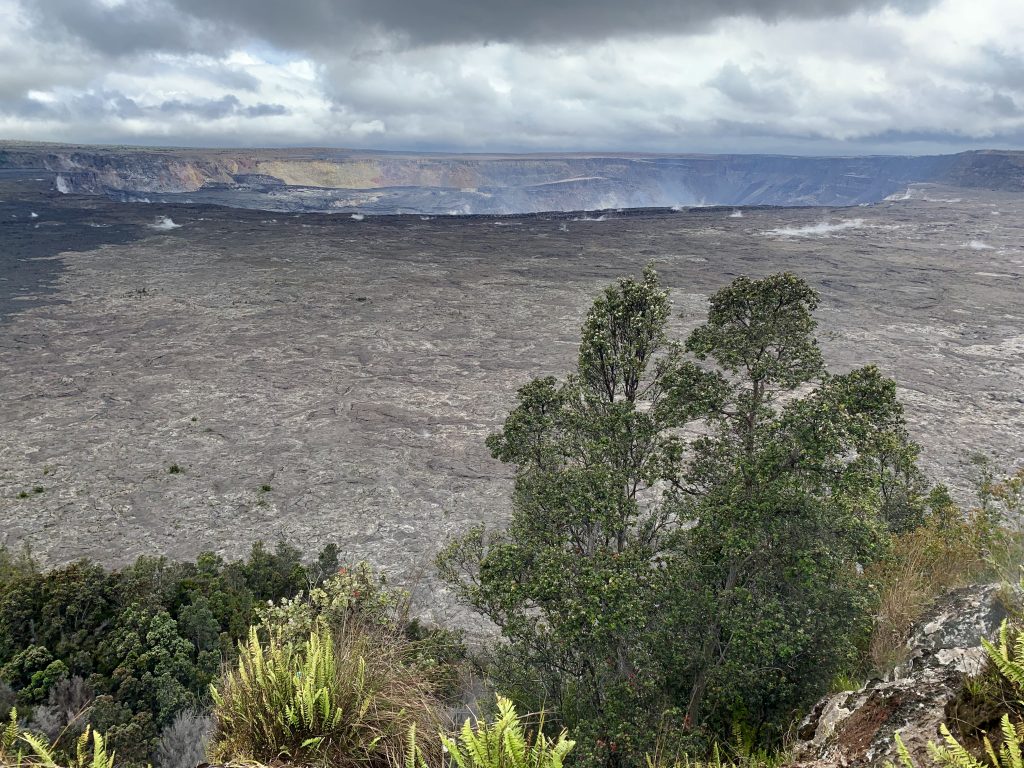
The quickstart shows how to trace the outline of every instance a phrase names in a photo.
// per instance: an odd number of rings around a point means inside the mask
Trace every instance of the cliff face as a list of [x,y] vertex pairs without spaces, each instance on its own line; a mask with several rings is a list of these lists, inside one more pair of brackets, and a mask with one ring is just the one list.
[[970,153],[955,156],[818,158],[753,155],[690,156],[592,155],[420,155],[329,150],[176,150],[0,144],[0,168],[36,169],[54,173],[56,188],[65,193],[104,194],[119,199],[151,197],[174,202],[174,195],[186,195],[194,201],[273,210],[360,211],[375,213],[475,213],[498,214],[619,208],[715,205],[852,205],[877,202],[918,182],[938,182],[1000,190],[1024,190],[1024,159],[1013,153]]

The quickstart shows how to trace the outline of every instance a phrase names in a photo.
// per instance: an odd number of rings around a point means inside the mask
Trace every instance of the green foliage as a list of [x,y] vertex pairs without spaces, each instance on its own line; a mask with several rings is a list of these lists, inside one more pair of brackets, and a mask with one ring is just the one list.
[[302,564],[301,552],[282,543],[272,549],[257,543],[246,560],[227,562],[212,553],[201,554],[194,563],[175,563],[162,558],[144,557],[121,571],[112,572],[82,560],[44,573],[27,553],[13,553],[0,547],[0,686],[10,685],[16,691],[18,704],[26,714],[45,709],[48,696],[61,681],[80,676],[96,696],[85,705],[75,732],[87,726],[101,732],[122,765],[145,765],[163,729],[169,727],[179,712],[209,706],[209,687],[220,672],[222,658],[233,659],[238,640],[246,637],[250,626],[258,621],[256,607],[293,598],[309,585],[323,583],[321,568],[337,562],[337,547],[329,546],[309,567]]
[[535,732],[532,736],[527,733],[526,727],[510,700],[498,696],[496,717],[491,721],[480,719],[474,726],[466,720],[456,739],[442,735],[441,740],[453,766],[460,768],[561,768],[566,757],[576,743],[569,739],[564,729],[553,739],[548,739],[544,734],[544,718],[542,713]]
[[[1024,759],[1022,759],[1022,744],[1024,744],[1024,724],[1014,726],[1007,714],[1001,718],[1001,743],[996,747],[988,737],[984,738],[984,759],[979,759],[954,737],[944,723],[939,727],[944,742],[938,745],[929,743],[929,753],[935,765],[950,768],[1024,768]],[[898,733],[895,736],[899,768],[916,768],[913,759]],[[892,762],[888,762],[885,768],[897,768]]]
[[789,763],[783,753],[771,754],[761,752],[748,754],[740,753],[734,756],[730,756],[715,742],[707,759],[696,759],[686,755],[671,762],[667,762],[655,756],[648,755],[645,759],[645,768],[781,768]]
[[794,713],[823,693],[838,673],[853,666],[876,598],[855,566],[885,554],[891,533],[914,526],[923,513],[922,482],[893,383],[872,366],[836,376],[826,371],[813,334],[817,294],[789,273],[736,281],[712,296],[707,320],[681,345],[667,339],[668,298],[650,267],[640,280],[622,280],[599,295],[583,323],[577,370],[564,380],[543,377],[523,386],[501,432],[486,441],[494,457],[516,466],[513,518],[505,534],[473,529],[439,556],[439,571],[463,599],[499,626],[506,640],[490,669],[500,689],[525,709],[547,706],[577,736],[581,762],[638,765],[659,731],[679,749],[707,749],[739,722],[762,746],[777,743]]
[[[223,695],[213,688],[213,697],[218,724],[217,750],[230,749],[233,759],[241,756],[238,746],[244,740],[245,758],[275,760],[281,757],[304,760],[331,749],[344,735],[345,728],[340,728],[344,714],[335,691],[336,670],[332,642],[328,631],[315,632],[310,635],[304,653],[299,653],[290,641],[282,643],[272,635],[265,651],[253,627],[247,644],[240,647],[237,670],[226,675],[222,684]],[[355,707],[361,716],[369,708],[370,699],[362,696],[364,674],[357,674]]]
[[[240,646],[236,669],[227,671],[219,685],[212,690],[216,725],[210,750],[215,759],[271,762],[283,758],[303,765],[354,764],[387,766],[398,763],[407,753],[409,732],[436,729],[439,719],[431,684],[403,662],[404,654],[400,640],[351,624],[338,636],[319,623],[301,645],[272,634],[264,644],[253,627],[247,643]],[[436,748],[426,755],[433,760],[439,755]]]
[[377,577],[366,563],[360,563],[352,568],[342,567],[307,592],[301,591],[293,598],[285,598],[275,603],[257,606],[256,611],[261,628],[266,632],[280,632],[282,640],[300,645],[318,625],[324,625],[334,628],[342,628],[354,620],[371,622],[381,628],[395,625],[402,597],[399,593],[385,590],[383,579]]
[[14,768],[115,768],[115,753],[108,750],[106,741],[102,735],[87,726],[76,741],[72,750],[67,752],[55,748],[45,736],[20,729],[17,709],[12,709],[7,722],[0,731],[0,764]]
[[106,743],[102,735],[87,726],[77,742],[73,754],[65,755],[54,751],[45,739],[26,732],[21,736],[31,747],[35,756],[22,763],[27,766],[39,766],[43,768],[115,768],[115,752],[108,752]]
[[6,764],[12,762],[21,755],[14,753],[18,742],[20,733],[20,729],[17,708],[11,708],[8,719],[0,730],[0,764]]

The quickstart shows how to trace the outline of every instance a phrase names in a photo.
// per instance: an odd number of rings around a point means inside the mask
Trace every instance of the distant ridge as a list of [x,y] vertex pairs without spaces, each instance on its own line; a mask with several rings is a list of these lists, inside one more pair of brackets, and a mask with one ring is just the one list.
[[780,205],[840,206],[876,203],[915,184],[927,183],[1024,193],[1024,152],[974,151],[954,155],[809,157],[778,155],[722,155],[617,153],[471,154],[417,153],[318,148],[268,149],[201,149],[71,145],[0,141],[0,169],[42,171],[53,174],[55,188],[64,193],[104,195],[117,200],[209,203],[281,211],[452,214],[501,214],[642,207]]

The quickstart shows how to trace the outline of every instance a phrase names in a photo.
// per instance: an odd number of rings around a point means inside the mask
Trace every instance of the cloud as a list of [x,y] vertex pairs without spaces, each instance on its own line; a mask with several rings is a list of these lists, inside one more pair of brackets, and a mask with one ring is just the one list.
[[788,72],[772,72],[759,66],[747,71],[734,63],[730,62],[723,66],[715,76],[708,81],[709,85],[740,106],[762,112],[792,111],[793,104],[792,91],[797,84]]
[[522,0],[434,0],[424,3],[414,0],[234,0],[35,0],[27,5],[41,24],[83,41],[96,50],[117,55],[145,50],[217,52],[242,39],[259,39],[286,50],[330,50],[342,42],[365,39],[368,31],[409,46],[461,43],[505,42],[535,44],[589,42],[634,35],[656,36],[701,31],[719,19],[747,17],[775,23],[791,19],[816,19],[840,17],[855,12],[893,8],[908,12],[921,12],[934,4],[933,0],[685,0],[646,0],[640,3],[626,3],[621,0]]
[[987,146],[1024,147],[1024,6],[1004,0],[652,0],[629,4],[607,0],[523,0],[517,4],[492,0],[307,0],[285,3],[266,0],[0,0],[0,113],[0,138],[190,145],[327,145],[392,149],[496,151],[626,150],[670,152],[923,153]]
[[283,105],[260,103],[244,107],[237,97],[230,95],[214,100],[183,101],[178,99],[164,101],[158,105],[146,106],[120,92],[102,91],[90,91],[61,99],[50,99],[35,95],[9,100],[0,100],[0,112],[31,119],[66,121],[72,123],[103,121],[107,122],[161,120],[180,118],[217,121],[235,117],[251,118],[286,115],[289,111]]

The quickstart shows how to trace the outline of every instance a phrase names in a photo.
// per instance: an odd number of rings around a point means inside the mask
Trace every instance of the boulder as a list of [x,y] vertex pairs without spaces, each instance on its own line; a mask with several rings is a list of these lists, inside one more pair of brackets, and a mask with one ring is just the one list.
[[980,645],[982,638],[993,639],[1007,613],[997,584],[961,588],[945,594],[915,625],[907,642],[907,659],[885,678],[870,681],[859,690],[836,693],[823,698],[799,725],[794,753],[796,765],[805,768],[880,768],[888,761],[895,761],[894,734],[898,732],[912,755],[923,764],[928,742],[940,740],[939,725],[946,720],[947,706],[961,694],[966,678],[979,674],[985,662],[985,652]]

